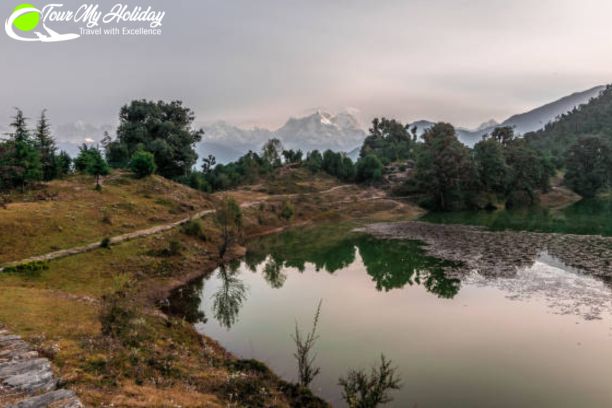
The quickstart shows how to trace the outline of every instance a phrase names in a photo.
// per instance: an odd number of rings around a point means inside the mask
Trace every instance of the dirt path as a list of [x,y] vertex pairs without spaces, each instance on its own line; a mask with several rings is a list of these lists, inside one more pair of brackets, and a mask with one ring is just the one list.
[[[215,210],[209,209],[200,211],[190,216],[171,223],[156,226],[112,237],[108,240],[110,245],[115,245],[122,242],[157,234],[173,229],[192,220],[198,219],[215,212]],[[97,249],[101,247],[102,239],[89,244],[56,251],[41,255],[29,257],[21,260],[10,262],[0,266],[0,273],[7,268],[28,264],[34,262],[45,262],[56,259],[88,252]],[[314,193],[308,194],[326,194],[344,188],[350,187],[352,185],[340,185],[329,189]],[[248,201],[241,204],[241,208],[247,208],[261,204],[263,201],[259,200],[257,201]],[[288,198],[300,196],[298,194],[284,194],[266,197],[269,198]]]
[[40,356],[32,347],[18,336],[12,335],[0,324],[0,406],[10,408],[36,408],[52,406],[58,408],[79,408],[83,406],[74,393],[70,390],[58,388],[58,381],[52,372],[49,360]]

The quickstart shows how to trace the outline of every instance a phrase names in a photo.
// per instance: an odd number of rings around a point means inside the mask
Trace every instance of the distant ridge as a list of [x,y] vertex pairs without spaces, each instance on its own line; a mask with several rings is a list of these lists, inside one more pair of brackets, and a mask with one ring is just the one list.
[[561,159],[567,150],[579,137],[587,135],[594,136],[599,136],[612,142],[612,86],[608,86],[601,92],[597,98],[592,99],[587,103],[581,105],[564,114],[557,120],[548,124],[542,129],[532,132],[526,134],[525,137],[531,145],[537,148],[548,152]]
[[[597,86],[581,92],[577,92],[559,99],[555,101],[529,111],[511,116],[500,124],[486,122],[477,129],[471,129],[457,128],[457,133],[460,140],[468,146],[472,146],[480,140],[483,135],[489,133],[497,126],[510,126],[514,128],[516,134],[522,135],[542,129],[549,123],[555,121],[562,115],[572,110],[579,105],[586,103],[597,96],[607,88],[604,86]],[[425,130],[435,123],[424,119],[410,124],[418,126],[419,136]]]

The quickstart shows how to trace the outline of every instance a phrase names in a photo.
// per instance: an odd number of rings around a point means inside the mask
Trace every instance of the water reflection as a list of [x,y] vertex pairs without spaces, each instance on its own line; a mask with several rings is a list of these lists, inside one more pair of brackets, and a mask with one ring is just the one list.
[[[317,272],[335,273],[353,264],[359,256],[377,291],[386,292],[409,285],[421,285],[430,293],[444,299],[451,299],[459,292],[461,285],[460,279],[447,275],[447,271],[458,264],[426,256],[420,243],[413,241],[377,239],[368,235],[350,233],[347,228],[335,228],[291,231],[259,241],[250,247],[244,260],[244,265],[252,272],[261,271],[261,275],[270,287],[276,289],[282,288],[288,279],[286,268],[294,268],[303,274],[308,263],[314,265]],[[237,320],[242,306],[247,298],[247,287],[240,278],[240,262],[233,263],[219,267],[214,276],[220,284],[209,297],[212,301],[212,311],[215,319],[224,327],[231,328]],[[200,307],[204,289],[202,280],[173,293],[169,300],[170,305],[167,309],[174,314],[180,315],[190,322],[206,322],[205,317]]]
[[582,200],[572,205],[559,209],[544,208],[536,206],[528,208],[510,210],[432,213],[428,213],[421,218],[422,221],[447,224],[459,224],[482,225],[494,231],[505,230],[520,230],[542,232],[549,232],[594,235],[612,236],[612,199],[608,198]]
[[[236,321],[242,305],[246,298],[247,290],[246,286],[239,277],[239,264],[234,263],[229,265],[223,265],[218,268],[217,277],[221,284],[218,289],[213,295],[213,310],[214,316],[223,327],[230,328]],[[199,309],[199,301],[197,306]]]

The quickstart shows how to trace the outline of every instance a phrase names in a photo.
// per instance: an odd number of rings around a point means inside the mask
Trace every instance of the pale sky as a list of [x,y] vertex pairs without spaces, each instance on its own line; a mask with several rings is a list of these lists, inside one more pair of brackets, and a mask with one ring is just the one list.
[[[451,121],[455,125],[473,127],[493,117],[499,121],[577,91],[612,82],[612,2],[608,0],[506,0],[299,0],[171,0],[127,0],[124,4],[154,7],[166,11],[161,37],[85,37],[61,43],[28,43],[12,40],[0,31],[2,90],[0,94],[0,125],[5,126],[14,106],[22,107],[31,118],[47,107],[51,120],[58,124],[80,120],[95,124],[115,124],[120,106],[134,98],[181,99],[194,110],[200,122],[223,119],[240,125],[281,126],[288,118],[318,107],[334,111],[349,107],[358,109],[364,126],[374,116],[394,117],[405,122],[422,119]],[[0,5],[0,22],[7,18],[20,0],[3,0]],[[83,2],[66,0],[65,7],[77,7]],[[107,8],[116,2],[99,1]],[[47,4],[32,0],[37,8]]]

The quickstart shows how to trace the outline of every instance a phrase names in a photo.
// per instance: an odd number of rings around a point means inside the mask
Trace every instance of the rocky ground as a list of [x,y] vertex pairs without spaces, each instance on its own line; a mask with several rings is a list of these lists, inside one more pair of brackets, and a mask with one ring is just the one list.
[[432,224],[421,222],[405,222],[401,223],[383,223],[371,224],[362,230],[382,238],[420,240],[427,244],[425,249],[429,255],[462,263],[454,270],[459,273],[467,273],[475,270],[486,276],[514,276],[520,268],[531,266],[539,255],[545,252],[569,266],[606,280],[612,278],[612,237],[512,231],[488,231],[481,227],[458,225]]
[[11,408],[40,408],[44,407],[63,408],[77,408],[83,406],[72,391],[58,387],[58,380],[53,374],[49,360],[40,356],[38,352],[32,349],[30,345],[17,336],[11,334],[0,325],[0,406]]

